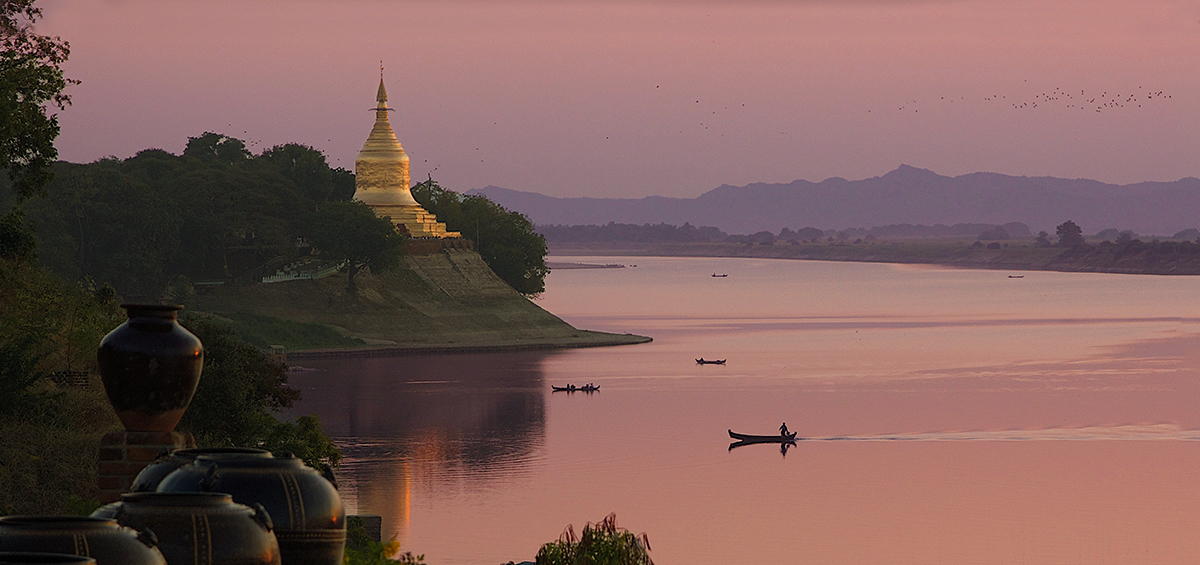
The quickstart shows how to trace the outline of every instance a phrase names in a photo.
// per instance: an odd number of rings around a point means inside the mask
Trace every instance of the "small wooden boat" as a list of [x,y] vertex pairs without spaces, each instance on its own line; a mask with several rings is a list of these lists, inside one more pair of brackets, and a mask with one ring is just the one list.
[[717,278],[723,278],[728,277],[728,274],[721,274],[713,273],[710,277]]
[[1024,275],[1008,275],[1008,278],[1013,279],[1019,279],[1024,278]]
[[797,441],[797,432],[792,432],[786,435],[774,435],[770,436],[743,434],[734,432],[730,429],[728,432],[729,436],[733,439],[748,443],[775,443],[792,442]]
[[552,391],[556,392],[560,391],[567,392],[594,392],[599,390],[600,386],[598,385],[591,384],[580,386],[576,386],[572,384],[568,384],[567,386],[563,387],[551,385]]
[[710,364],[717,365],[726,365],[726,359],[712,360],[707,360],[703,358],[696,359],[697,364],[704,365]]

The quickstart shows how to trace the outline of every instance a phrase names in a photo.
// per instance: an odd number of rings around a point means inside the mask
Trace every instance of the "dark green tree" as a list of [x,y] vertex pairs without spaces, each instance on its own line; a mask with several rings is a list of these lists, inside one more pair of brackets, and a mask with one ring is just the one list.
[[183,324],[200,338],[205,348],[205,367],[196,393],[178,428],[191,432],[200,444],[213,447],[226,446],[243,446],[260,447],[275,452],[292,452],[314,466],[324,463],[335,464],[340,460],[340,454],[330,439],[322,432],[316,416],[302,417],[295,423],[280,421],[274,415],[300,399],[300,391],[288,387],[286,366],[272,360],[261,351],[243,341],[228,327],[205,318],[185,317]]
[[1066,248],[1073,248],[1084,243],[1084,239],[1082,235],[1082,231],[1080,227],[1072,221],[1069,220],[1056,227],[1056,234],[1058,238],[1058,246]]
[[49,166],[58,158],[53,142],[59,133],[57,115],[47,113],[47,104],[64,110],[71,98],[63,92],[67,85],[79,82],[64,77],[61,67],[69,55],[69,44],[60,38],[40,35],[34,32],[33,25],[42,15],[41,9],[34,6],[34,0],[4,0],[0,5],[0,168],[6,169],[12,182],[12,190],[23,198],[42,191],[53,176]]
[[23,212],[18,208],[14,208],[6,215],[0,218],[0,260],[20,262],[29,261],[35,258],[36,239],[32,231],[25,225]]
[[359,270],[366,268],[374,272],[383,272],[398,265],[404,237],[398,233],[389,218],[378,218],[370,207],[360,201],[327,202],[307,219],[303,233],[320,252],[323,258],[348,261],[348,292],[356,293],[355,277]]
[[448,229],[461,232],[464,236],[473,240],[479,253],[492,270],[503,280],[519,292],[529,297],[545,291],[544,280],[549,271],[545,261],[547,246],[545,238],[534,230],[533,224],[521,213],[510,211],[482,196],[466,196],[443,188],[431,179],[413,186],[412,192],[415,199],[447,225]]
[[332,184],[334,173],[321,152],[308,146],[295,143],[276,146],[265,151],[256,158],[263,166],[271,168],[293,182],[298,190],[314,202],[322,202],[328,199],[333,188]]
[[183,154],[184,157],[193,157],[205,161],[217,161],[232,164],[238,163],[251,158],[252,154],[247,150],[243,141],[229,136],[212,132],[206,132],[198,137],[190,137],[187,145]]

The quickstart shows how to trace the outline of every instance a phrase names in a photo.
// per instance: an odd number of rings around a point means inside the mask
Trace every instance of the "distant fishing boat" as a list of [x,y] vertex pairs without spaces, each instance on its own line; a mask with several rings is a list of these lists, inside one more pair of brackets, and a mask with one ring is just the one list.
[[696,363],[702,365],[712,364],[717,365],[726,365],[726,359],[712,360],[707,360],[703,358],[696,359]]
[[1008,275],[1008,278],[1013,279],[1019,279],[1024,278],[1024,275]]
[[717,278],[723,278],[728,277],[728,274],[721,274],[713,273],[710,277]]
[[600,386],[589,383],[588,385],[578,386],[571,384],[562,387],[551,385],[552,391],[557,392],[561,391],[566,392],[594,392],[599,390]]

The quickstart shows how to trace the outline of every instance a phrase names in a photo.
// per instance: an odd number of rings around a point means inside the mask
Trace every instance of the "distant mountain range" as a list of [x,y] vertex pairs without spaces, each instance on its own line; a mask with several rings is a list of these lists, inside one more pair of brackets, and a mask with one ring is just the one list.
[[926,170],[904,165],[882,176],[854,181],[834,177],[817,183],[799,180],[784,184],[756,183],[739,187],[723,185],[694,198],[647,197],[638,199],[608,198],[560,198],[490,186],[468,192],[483,195],[507,208],[526,214],[536,224],[666,223],[676,225],[714,226],[732,234],[807,227],[838,229],[903,224],[946,225],[961,223],[1002,224],[1021,221],[1035,231],[1046,230],[1053,234],[1055,226],[1070,219],[1092,234],[1108,228],[1169,236],[1181,230],[1200,226],[1200,179],[1190,177],[1175,181],[1114,185],[1091,180],[1044,177],[1017,177],[991,173],[974,173],[950,178]]

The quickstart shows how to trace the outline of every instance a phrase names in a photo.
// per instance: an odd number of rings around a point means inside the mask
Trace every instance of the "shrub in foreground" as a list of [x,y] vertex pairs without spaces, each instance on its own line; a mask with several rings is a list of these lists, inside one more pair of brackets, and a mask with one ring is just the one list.
[[558,541],[545,544],[539,551],[536,557],[536,565],[654,565],[648,553],[651,549],[646,533],[636,535],[623,528],[617,527],[615,514],[611,514],[598,523],[585,525],[581,536],[576,536],[572,526],[568,526]]

